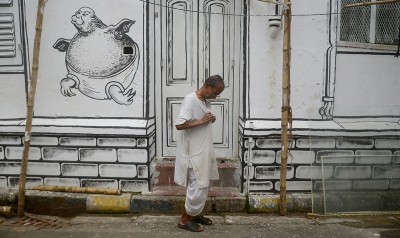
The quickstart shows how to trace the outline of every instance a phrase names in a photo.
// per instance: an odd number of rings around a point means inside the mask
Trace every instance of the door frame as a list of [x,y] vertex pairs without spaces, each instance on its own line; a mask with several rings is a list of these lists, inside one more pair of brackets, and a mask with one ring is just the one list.
[[[163,19],[161,7],[163,8],[162,0],[157,0],[154,2],[160,6],[160,7],[154,9],[154,40],[155,49],[154,58],[154,73],[155,98],[154,102],[156,111],[156,159],[173,158],[172,156],[163,156],[163,143],[164,132],[163,127],[166,116],[165,106],[166,102],[163,101],[163,74],[166,66],[163,60],[162,49],[163,40],[162,39],[162,23]],[[243,37],[243,32],[241,29],[243,26],[243,17],[233,16],[234,20],[233,44],[235,47],[233,55],[231,60],[233,65],[231,82],[233,87],[232,92],[230,111],[232,108],[232,118],[229,126],[231,135],[232,133],[230,144],[232,157],[222,159],[235,160],[239,158],[239,115],[241,106],[238,104],[241,102],[239,89],[241,89],[243,73],[243,56],[243,47],[242,43]],[[235,14],[243,15],[243,5],[240,0],[233,0],[235,5]],[[199,83],[202,84],[201,79],[199,79]],[[196,73],[199,77],[199,72]],[[196,54],[198,58],[200,57]]]

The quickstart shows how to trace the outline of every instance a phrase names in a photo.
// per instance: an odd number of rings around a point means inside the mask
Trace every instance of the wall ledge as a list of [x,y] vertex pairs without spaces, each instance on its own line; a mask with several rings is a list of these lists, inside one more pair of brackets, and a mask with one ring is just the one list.
[[[61,118],[63,119],[55,118],[34,118],[32,122],[32,134],[81,134],[124,135],[148,135],[155,130],[155,123],[154,119],[102,119],[90,118],[86,119],[78,118]],[[25,119],[17,119],[13,120],[0,120],[0,133],[24,133],[26,121]]]
[[[292,124],[292,134],[299,136],[358,136],[400,136],[400,125],[398,119],[390,118],[386,120],[381,118],[379,119],[353,119],[327,120],[294,120]],[[281,120],[240,120],[239,125],[239,129],[244,136],[264,136],[281,135]]]

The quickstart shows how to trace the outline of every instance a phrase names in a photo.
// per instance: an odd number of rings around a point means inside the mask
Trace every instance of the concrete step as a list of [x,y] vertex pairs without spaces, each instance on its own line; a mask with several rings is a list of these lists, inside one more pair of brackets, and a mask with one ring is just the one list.
[[[185,196],[186,192],[186,188],[181,186],[155,186],[152,192],[142,194],[145,196]],[[238,197],[243,197],[244,195],[240,192],[238,188],[234,187],[211,187],[208,196],[211,197],[233,197],[231,198]]]
[[[239,160],[225,159],[217,159],[218,168],[220,180],[212,181],[212,187],[233,187],[240,188],[240,164]],[[164,186],[178,186],[174,182],[174,170],[175,158],[164,158],[162,159],[157,159],[156,164],[156,171],[154,174],[155,187]]]
[[[185,199],[185,194],[186,188],[181,186],[155,186],[153,191],[136,196],[132,196],[132,204],[131,208],[133,213],[157,213],[176,214],[180,214],[184,211]],[[246,212],[247,197],[239,192],[238,188],[232,187],[211,187],[203,211],[208,214],[213,213],[231,213]]]

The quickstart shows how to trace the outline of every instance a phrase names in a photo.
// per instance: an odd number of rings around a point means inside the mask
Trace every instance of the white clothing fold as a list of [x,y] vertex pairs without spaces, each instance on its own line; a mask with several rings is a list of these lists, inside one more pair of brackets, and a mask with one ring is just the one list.
[[[215,180],[219,179],[218,170],[214,150],[212,130],[212,122],[208,123],[208,124],[184,130],[178,131],[177,144],[177,149],[175,165],[175,177],[174,182],[182,186],[187,186],[187,173],[189,166],[189,162],[191,163],[199,188],[204,188],[209,186],[210,180]],[[208,101],[205,102],[198,99],[196,93],[191,93],[185,97],[182,103],[180,112],[175,122],[175,125],[179,125],[189,121],[202,119],[205,113],[210,112],[211,106]]]
[[186,213],[191,216],[195,216],[200,215],[205,205],[208,194],[209,187],[204,188],[200,188],[197,186],[197,182],[193,169],[189,169],[189,178],[186,195],[185,206]]

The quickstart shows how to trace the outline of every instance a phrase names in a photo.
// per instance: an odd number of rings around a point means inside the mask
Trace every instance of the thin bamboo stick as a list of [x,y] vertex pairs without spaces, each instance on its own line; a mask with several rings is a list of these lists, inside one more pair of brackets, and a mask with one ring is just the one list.
[[291,47],[290,43],[291,39],[291,11],[290,0],[285,0],[284,2],[287,7],[284,17],[284,28],[283,51],[283,61],[282,84],[282,108],[281,131],[281,160],[280,183],[280,215],[287,215],[286,192],[286,179],[287,169],[288,147],[288,128],[290,108],[290,65]]
[[86,187],[88,188],[78,187],[58,186],[36,186],[32,188],[33,190],[46,191],[62,192],[81,193],[101,194],[112,195],[121,195],[122,191],[118,189],[108,189],[94,188]]
[[365,6],[381,4],[385,4],[396,3],[400,2],[400,0],[382,0],[384,1],[370,2],[358,3],[345,5],[346,9],[348,7],[350,7]]
[[38,3],[37,15],[36,24],[36,29],[34,43],[33,61],[32,68],[32,77],[28,94],[27,110],[24,145],[20,174],[19,188],[18,209],[17,213],[18,217],[23,217],[25,213],[24,211],[25,203],[25,191],[26,177],[31,135],[33,112],[34,102],[35,96],[37,79],[38,73],[39,57],[41,36],[42,29],[43,15],[44,10],[45,0],[39,0]]

